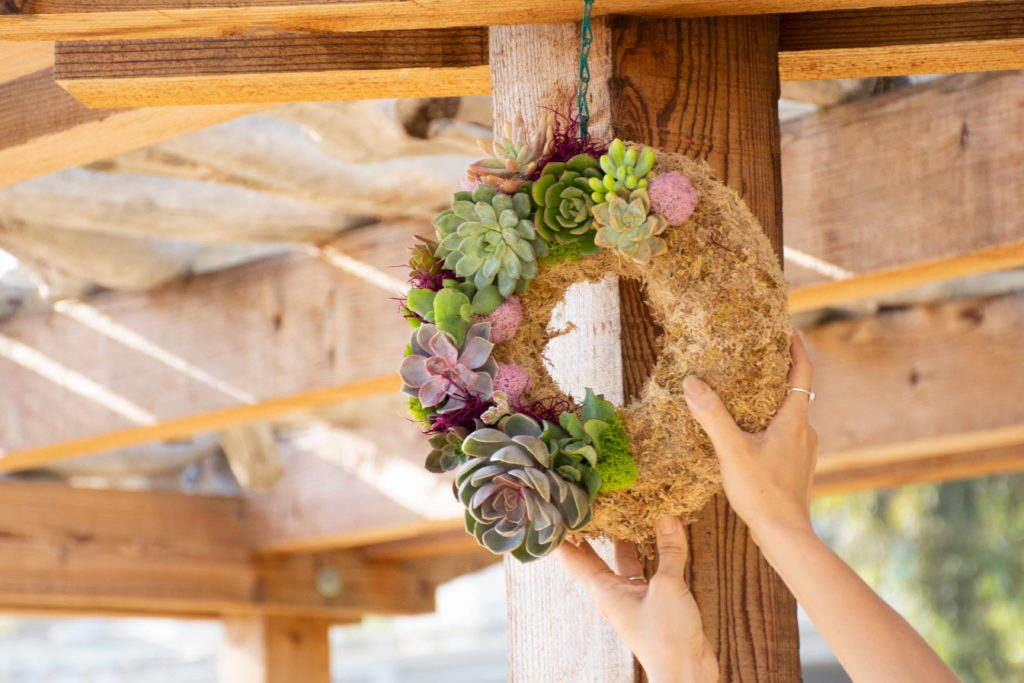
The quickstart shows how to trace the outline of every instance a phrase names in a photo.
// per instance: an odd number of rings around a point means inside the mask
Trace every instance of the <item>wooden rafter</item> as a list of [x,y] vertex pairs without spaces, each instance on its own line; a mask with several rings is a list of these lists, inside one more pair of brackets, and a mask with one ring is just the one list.
[[[142,8],[133,0],[106,0],[84,3],[73,0],[11,0],[0,5],[0,40],[64,40],[131,39],[185,37],[219,37],[271,31],[315,32],[437,28],[460,26],[555,23],[578,21],[580,8],[573,0],[500,0],[493,2],[466,2],[462,0],[432,0],[410,4],[399,0],[375,0],[353,3],[336,0],[295,0],[284,5],[276,0],[251,0],[245,3],[217,0],[194,3],[183,0],[150,1]],[[724,16],[949,4],[947,0],[651,0],[641,5],[631,0],[608,0],[595,6],[595,16],[622,14],[669,17]],[[977,0],[961,4],[992,4]]]
[[[459,27],[455,28],[221,37],[204,39],[123,40],[59,42],[56,49],[56,80],[89,107],[137,107],[167,105],[258,103],[378,97],[447,96],[489,94],[491,87],[486,51],[486,28]],[[1024,68],[1024,0],[788,14],[781,17],[779,65],[781,79],[788,80],[999,70]]]
[[[0,187],[41,175],[95,161],[234,118],[262,108],[252,104],[213,106],[200,108],[168,107],[156,109],[118,110],[88,109],[55,83],[52,63],[41,66],[47,46],[29,44],[25,47],[0,44],[0,56],[6,61],[0,69]],[[23,70],[30,65],[37,68],[27,74]]]
[[1024,72],[954,76],[866,100],[841,105],[791,122],[783,128],[782,154],[787,228],[787,274],[791,287],[790,311],[802,311],[957,277],[1024,266],[1024,195],[1020,191],[1020,160],[1024,152],[1024,109],[1020,106]]
[[[494,561],[484,552],[449,546],[442,558],[438,552],[411,558],[391,548],[383,557],[368,556],[365,550],[252,558],[254,526],[242,499],[153,492],[77,489],[55,484],[0,482],[0,510],[5,521],[0,539],[0,610],[40,610],[61,612],[216,617],[221,615],[317,618],[345,622],[370,613],[413,613],[433,610],[433,588],[440,582]],[[323,584],[331,575],[341,580],[337,590]]]
[[59,42],[56,49],[56,82],[89,107],[129,107],[195,104],[233,104],[474,95],[490,93],[490,77],[487,62],[487,29],[459,27],[455,28],[337,34],[320,34],[183,40]]

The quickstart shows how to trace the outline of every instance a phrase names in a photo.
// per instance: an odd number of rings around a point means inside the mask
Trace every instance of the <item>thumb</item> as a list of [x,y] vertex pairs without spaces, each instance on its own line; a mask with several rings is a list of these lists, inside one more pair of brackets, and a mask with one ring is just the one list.
[[684,529],[679,519],[674,516],[662,516],[656,523],[656,540],[658,552],[658,567],[656,576],[664,580],[680,581],[684,579],[684,574],[688,558],[688,540]]
[[693,416],[708,435],[719,457],[728,457],[742,446],[746,434],[738,427],[719,397],[708,385],[698,378],[692,375],[685,378],[683,385],[685,398]]

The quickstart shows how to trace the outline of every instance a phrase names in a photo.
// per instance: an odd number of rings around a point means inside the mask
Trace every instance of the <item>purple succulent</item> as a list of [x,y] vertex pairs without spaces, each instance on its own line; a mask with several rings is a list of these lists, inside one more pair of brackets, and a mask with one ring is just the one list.
[[490,400],[494,390],[494,379],[498,370],[497,362],[491,356],[490,323],[477,323],[469,328],[462,349],[457,348],[451,338],[432,324],[423,324],[413,332],[410,343],[410,354],[403,360],[400,371],[403,382],[403,392],[417,397],[424,408],[436,408],[439,414],[457,412],[473,399]]

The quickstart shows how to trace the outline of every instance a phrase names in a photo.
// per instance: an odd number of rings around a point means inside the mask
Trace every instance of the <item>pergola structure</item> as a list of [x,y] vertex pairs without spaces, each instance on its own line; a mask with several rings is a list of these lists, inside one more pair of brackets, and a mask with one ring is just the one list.
[[[1024,74],[1007,70],[1024,68],[1024,3],[858,0],[596,0],[591,91],[594,130],[705,159],[748,203],[789,268],[792,312],[808,311],[952,278],[1024,266]],[[465,2],[214,0],[4,0],[0,10],[0,185],[103,159],[283,102],[492,94],[496,122],[541,106],[561,108],[573,93],[581,4],[575,0]],[[418,509],[397,506],[378,488],[316,456],[314,442],[285,456],[286,475],[271,491],[234,498],[87,490],[14,482],[0,486],[0,608],[78,613],[177,615],[224,618],[232,651],[223,659],[225,681],[328,681],[326,626],[373,614],[429,611],[436,584],[492,562],[464,535],[455,503],[425,487]],[[93,452],[234,429],[245,439],[265,420],[397,391],[393,353],[405,340],[404,322],[382,303],[402,283],[387,271],[426,221],[396,220],[322,243],[305,255],[270,259],[143,293],[113,293],[0,323],[0,383],[7,398],[0,416],[0,471],[25,470]],[[808,339],[818,369],[819,491],[830,492],[1010,471],[1024,463],[1024,409],[1005,400],[1024,386],[1018,343],[1024,328],[1024,295],[1013,294],[915,307],[885,316],[834,322],[814,329]],[[795,605],[721,496],[691,526],[692,584],[726,681],[799,680]],[[643,680],[635,662],[556,567],[508,565],[512,679],[521,682]],[[849,103],[779,128],[779,80],[992,71],[955,77],[878,102]],[[636,283],[624,282],[597,292],[574,311],[582,324],[617,311],[623,378],[594,378],[627,398],[640,390],[657,351],[656,334]],[[397,461],[398,477],[415,488],[419,481]]]

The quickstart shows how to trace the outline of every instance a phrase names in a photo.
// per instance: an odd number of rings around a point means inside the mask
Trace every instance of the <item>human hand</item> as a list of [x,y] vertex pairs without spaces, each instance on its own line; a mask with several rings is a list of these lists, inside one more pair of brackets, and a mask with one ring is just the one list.
[[688,559],[688,542],[683,526],[676,517],[665,516],[657,524],[658,570],[649,581],[635,579],[644,575],[643,568],[637,557],[635,544],[617,541],[615,548],[616,574],[585,540],[579,546],[564,542],[558,552],[563,564],[591,596],[599,610],[628,645],[643,667],[651,683],[709,683],[718,681],[718,666],[715,654],[703,631],[699,608],[685,580],[684,572]]
[[[809,507],[816,460],[817,435],[808,423],[809,395],[793,391],[787,395],[768,429],[753,435],[740,429],[718,396],[700,379],[690,376],[683,383],[686,400],[693,415],[708,435],[719,458],[725,492],[732,507],[757,537],[768,528],[803,531],[811,530]],[[792,364],[788,378],[789,387],[811,388],[813,371],[802,340],[797,333],[791,339]]]

